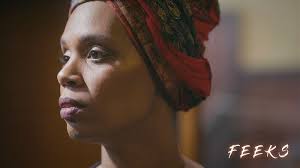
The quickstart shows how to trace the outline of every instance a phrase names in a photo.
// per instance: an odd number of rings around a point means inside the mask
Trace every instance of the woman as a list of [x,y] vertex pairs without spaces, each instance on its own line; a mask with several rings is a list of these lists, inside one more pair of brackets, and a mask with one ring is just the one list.
[[73,139],[102,145],[101,164],[97,164],[92,167],[111,168],[196,168],[201,166],[180,154],[175,134],[175,129],[173,125],[175,112],[181,110],[185,111],[200,103],[210,93],[210,82],[211,76],[208,62],[203,56],[204,48],[203,41],[207,39],[208,33],[219,23],[219,10],[217,1],[203,0],[196,1],[188,0],[168,0],[160,1],[140,0],[84,1],[80,0],[71,2],[70,14],[63,34],[61,38],[61,45],[63,54],[60,59],[63,64],[61,69],[57,76],[60,87],[60,93],[59,104],[61,109],[60,114],[66,123],[69,136]]

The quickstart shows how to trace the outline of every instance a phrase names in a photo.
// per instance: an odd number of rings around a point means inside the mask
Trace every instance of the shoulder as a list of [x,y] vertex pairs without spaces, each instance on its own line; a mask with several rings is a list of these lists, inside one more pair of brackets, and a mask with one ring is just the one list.
[[182,156],[182,157],[185,163],[185,168],[205,168],[203,166],[196,162],[183,155]]

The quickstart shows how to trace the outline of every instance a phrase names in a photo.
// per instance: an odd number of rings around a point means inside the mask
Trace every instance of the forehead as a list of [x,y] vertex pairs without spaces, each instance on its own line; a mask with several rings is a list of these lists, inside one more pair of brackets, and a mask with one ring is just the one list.
[[90,34],[94,34],[103,35],[109,38],[113,33],[111,32],[116,29],[120,29],[121,27],[120,23],[118,23],[118,20],[112,8],[106,3],[102,1],[91,1],[80,5],[73,11],[68,20],[63,34],[62,37],[63,40],[67,40],[71,37],[74,37],[74,35],[78,36]]

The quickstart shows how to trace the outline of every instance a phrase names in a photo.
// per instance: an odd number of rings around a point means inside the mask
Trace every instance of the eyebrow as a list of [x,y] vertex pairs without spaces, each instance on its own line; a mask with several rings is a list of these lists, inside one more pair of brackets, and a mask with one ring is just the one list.
[[[109,46],[109,44],[113,44],[110,42],[112,42],[110,38],[104,35],[94,34],[84,34],[79,37],[79,42],[80,44],[89,45],[97,44],[102,46],[108,49],[112,49]],[[63,37],[60,40],[61,47],[62,46],[66,46],[67,42]]]

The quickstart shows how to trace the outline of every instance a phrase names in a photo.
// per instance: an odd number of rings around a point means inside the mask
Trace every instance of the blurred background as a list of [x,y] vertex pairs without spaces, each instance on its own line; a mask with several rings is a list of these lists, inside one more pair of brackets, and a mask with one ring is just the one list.
[[[222,18],[221,23],[210,36],[206,56],[210,60],[213,71],[213,93],[200,108],[199,120],[200,134],[201,135],[199,149],[200,153],[198,158],[203,165],[208,168],[293,168],[300,167],[300,69],[300,0],[266,0],[262,1],[254,0],[249,1],[231,0],[220,0]],[[289,144],[289,155],[283,159],[272,159],[265,154],[253,159],[254,147],[263,144],[266,151],[270,145],[277,145],[280,151],[285,144]],[[237,148],[238,152],[234,153],[232,159],[228,159],[229,147],[234,144],[251,145],[249,149],[251,154],[240,160],[240,148]]]
[[[184,153],[207,168],[298,168],[300,164],[300,113],[300,0],[269,0],[259,1],[219,0],[222,14],[221,23],[210,35],[206,57],[210,60],[213,73],[213,90],[211,96],[202,104],[188,113],[178,113],[178,129],[180,144]],[[1,99],[1,167],[47,167],[52,168],[79,167],[88,167],[100,159],[100,147],[70,140],[67,134],[65,124],[59,117],[57,101],[59,90],[56,75],[59,69],[57,58],[60,54],[59,40],[66,22],[69,5],[67,1],[54,0],[50,1],[32,1],[12,1],[2,2],[0,7],[1,19],[1,87],[2,94]],[[289,155],[285,158],[276,160],[268,158],[264,155],[252,160],[252,156],[240,160],[238,152],[233,154],[234,158],[228,159],[229,146],[234,144],[247,145],[253,146],[263,144],[266,148],[270,145],[277,145],[280,149],[284,144],[289,144]]]

